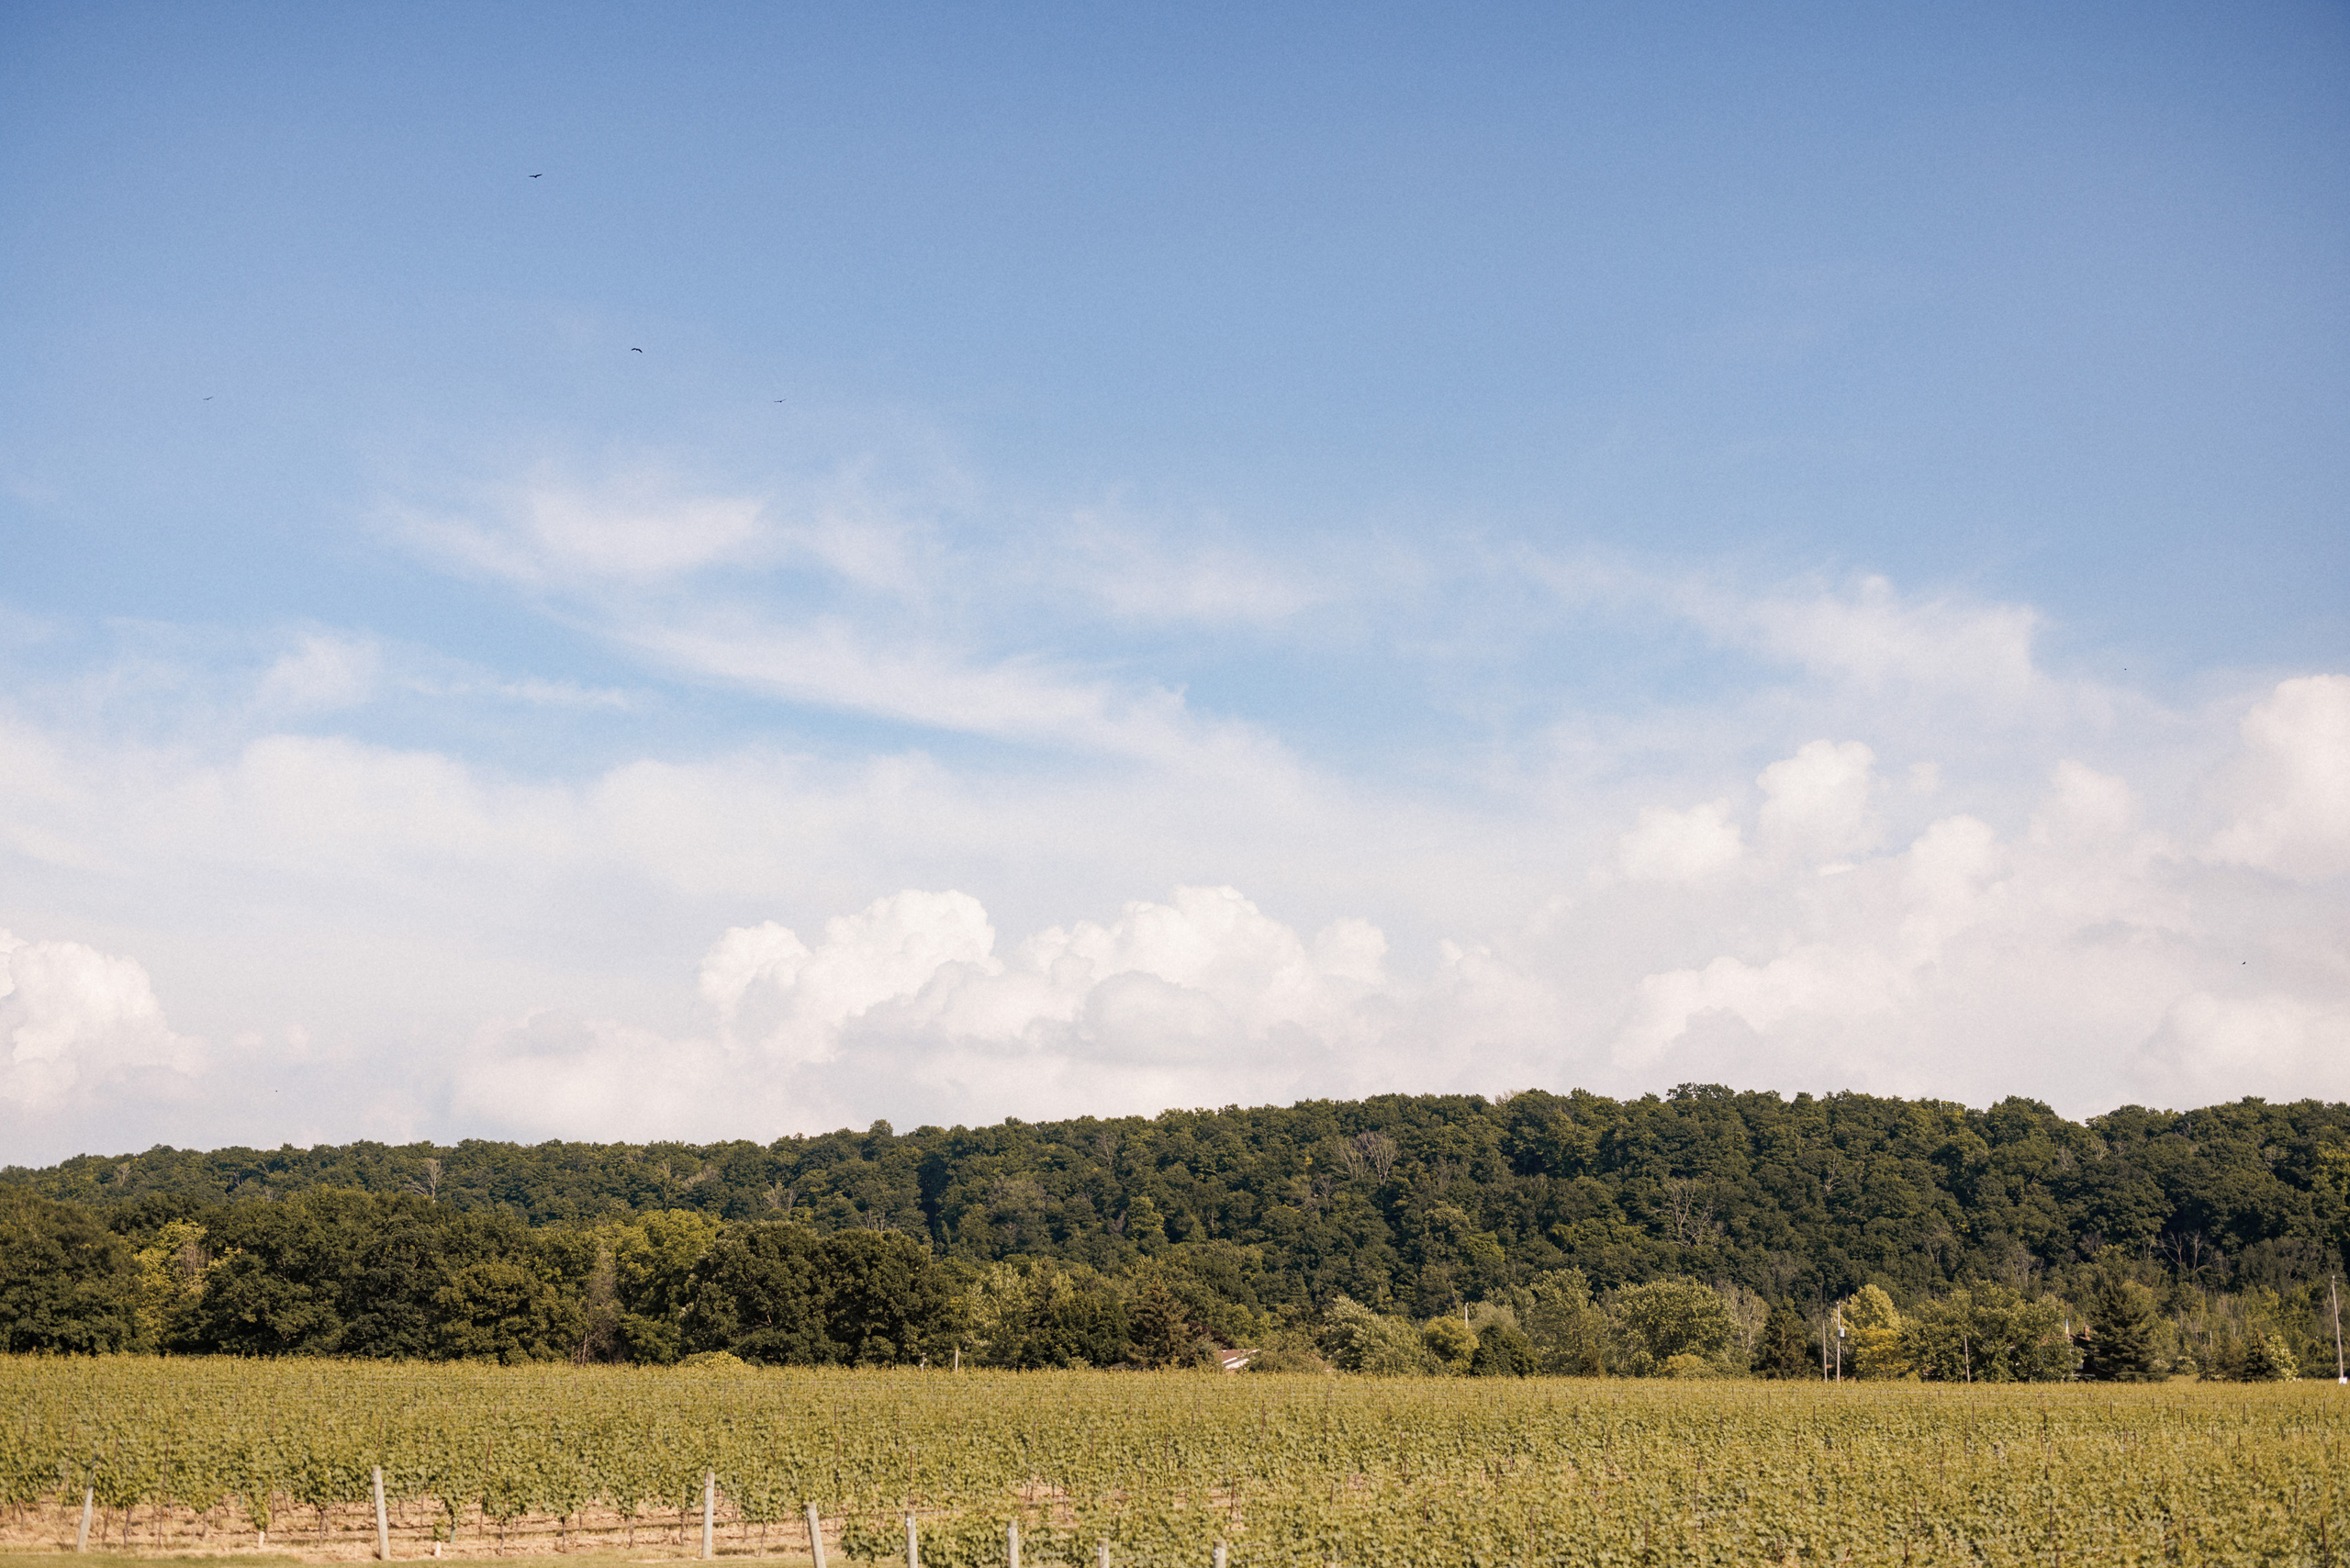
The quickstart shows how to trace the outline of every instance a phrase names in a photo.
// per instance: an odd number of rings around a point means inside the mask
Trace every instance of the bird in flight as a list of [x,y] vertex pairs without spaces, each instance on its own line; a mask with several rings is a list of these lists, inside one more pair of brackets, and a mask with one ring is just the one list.
[[543,177],[543,174],[533,174],[528,177],[534,179]]
[[643,351],[640,348],[632,347],[632,352],[642,353]]

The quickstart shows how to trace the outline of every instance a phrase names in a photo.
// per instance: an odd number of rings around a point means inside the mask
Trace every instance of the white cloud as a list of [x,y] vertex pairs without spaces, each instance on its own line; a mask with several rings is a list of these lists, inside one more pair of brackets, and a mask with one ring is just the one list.
[[[829,922],[813,946],[775,922],[727,930],[701,961],[699,993],[715,1015],[713,1031],[666,1042],[610,1022],[538,1013],[487,1028],[458,1074],[458,1102],[522,1130],[649,1126],[712,1135],[751,1114],[811,1128],[884,1085],[901,1103],[951,1101],[968,1114],[1156,1109],[1162,1096],[1209,1095],[1218,1082],[1286,1091],[1328,1053],[1374,1037],[1395,995],[1383,971],[1384,935],[1362,920],[1338,920],[1309,942],[1231,888],[1179,888],[1167,902],[1130,902],[1115,921],[1045,928],[999,959],[986,911],[967,894],[909,890]],[[729,1086],[723,1098],[706,1101],[664,1089],[632,1099],[624,1084],[678,1072]],[[542,1103],[520,1092],[540,1078],[562,1088]]]
[[2033,648],[2042,618],[2029,606],[1982,603],[1958,597],[1905,598],[1884,577],[1863,577],[1849,589],[1739,595],[1692,583],[1671,590],[1686,615],[1725,639],[1876,694],[1900,689],[1963,693],[2021,708],[2048,697],[2052,684],[2036,666]]
[[[499,524],[520,580],[623,650],[700,682],[1007,745],[745,744],[632,756],[520,777],[448,749],[280,730],[385,694],[454,690],[364,635],[303,631],[257,685],[248,643],[205,724],[76,723],[71,700],[14,686],[0,709],[0,916],[30,932],[48,910],[112,932],[171,986],[50,977],[2,1004],[32,1041],[72,1038],[70,1077],[36,1054],[13,1088],[15,1148],[285,1137],[236,1081],[258,1074],[304,1103],[319,1134],[736,1135],[919,1116],[961,1121],[1403,1089],[1487,1090],[1532,1083],[1637,1092],[1678,1081],[2049,1099],[2072,1111],[2224,1092],[2231,1077],[2300,1092],[2350,1092],[2336,1039],[2350,985],[2342,777],[2350,678],[2303,677],[2210,714],[2098,701],[2032,668],[2030,613],[1860,587],[1673,600],[1762,673],[1751,684],[1657,717],[1590,717],[1572,765],[1497,719],[1488,737],[1399,740],[1371,760],[1310,766],[1267,727],[1218,715],[1147,674],[1003,651],[1010,620],[966,623],[939,540],[842,503],[830,541],[774,508],[691,512],[676,538],[639,536],[656,510],[520,511]],[[736,566],[822,571],[889,606],[732,598]],[[2217,834],[2191,802],[2215,753],[2233,744]],[[979,588],[1039,569],[1024,554]],[[1166,546],[1150,569],[1208,558]]]
[[184,1080],[202,1061],[201,1043],[172,1031],[144,969],[136,960],[69,941],[24,941],[0,929],[0,1040],[7,1044],[7,1058],[0,1070],[0,1101],[20,1114],[41,1114],[137,1080],[166,1075]]
[[1654,806],[1641,808],[1636,825],[1618,839],[1616,868],[1623,877],[1635,881],[1695,882],[1740,863],[1745,851],[1741,828],[1729,818],[1729,801],[1721,801],[1678,811]]
[[1874,771],[1874,753],[1863,743],[1818,740],[1805,745],[1793,756],[1772,763],[1756,780],[1765,798],[1758,816],[1761,841],[1774,854],[1822,860],[1874,847],[1882,831],[1873,810],[1877,783]]
[[850,622],[822,618],[787,627],[706,608],[688,617],[640,620],[613,634],[673,668],[721,679],[793,701],[881,717],[934,729],[1017,742],[1043,743],[1174,766],[1221,769],[1248,754],[1277,755],[1278,747],[1243,724],[1204,724],[1191,714],[1180,694],[1166,690],[1122,689],[1111,682],[1031,659],[988,660],[928,642],[874,639]]
[[2343,1060],[2350,1036],[2350,1009],[2338,998],[2326,1002],[2257,989],[2250,994],[2221,995],[2198,988],[2177,997],[2165,1012],[2160,1026],[2137,1055],[2137,1078],[2183,1103],[2213,1103],[2252,1094],[2286,1099],[2302,1097],[2313,1082],[2332,1096],[2344,1093]]
[[771,552],[774,532],[762,521],[762,503],[751,497],[680,495],[654,478],[638,476],[588,490],[543,481],[518,489],[488,493],[463,516],[436,516],[406,509],[397,514],[397,529],[428,553],[475,573],[534,587],[667,579],[717,566],[759,559]]
[[2350,676],[2324,675],[2286,680],[2245,716],[2240,728],[2245,754],[2235,772],[2235,818],[2214,840],[2210,852],[2221,862],[2252,866],[2299,879],[2329,878],[2350,870]]
[[362,705],[374,694],[381,671],[381,651],[373,642],[314,633],[303,636],[297,646],[276,660],[265,672],[257,689],[256,701],[264,711],[297,714],[326,712]]

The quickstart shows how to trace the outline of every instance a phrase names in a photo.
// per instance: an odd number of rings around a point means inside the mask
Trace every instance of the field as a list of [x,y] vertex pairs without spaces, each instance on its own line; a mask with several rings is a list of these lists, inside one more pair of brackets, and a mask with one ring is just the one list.
[[1845,1385],[1475,1379],[1390,1380],[1182,1374],[722,1372],[195,1360],[0,1359],[0,1496],[15,1551],[71,1550],[89,1488],[93,1550],[358,1558],[375,1551],[370,1472],[383,1467],[395,1558],[573,1552],[645,1558],[699,1554],[704,1473],[716,1473],[718,1553],[808,1559],[805,1506],[820,1508],[831,1562],[902,1561],[910,1509],[930,1568],[1004,1562],[1006,1525],[1020,1521],[1024,1562],[1136,1564],[1205,1564],[1223,1540],[1235,1568],[1278,1564],[1902,1564],[2340,1563],[2350,1558],[2350,1394],[2328,1383],[2260,1386]]

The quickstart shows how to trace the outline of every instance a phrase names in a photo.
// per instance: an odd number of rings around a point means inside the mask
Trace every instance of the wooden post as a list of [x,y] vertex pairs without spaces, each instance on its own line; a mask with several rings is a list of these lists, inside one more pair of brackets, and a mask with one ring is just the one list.
[[1007,1528],[1008,1559],[1009,1568],[1021,1568],[1020,1539],[1018,1522],[1016,1518],[1010,1521]]
[[1096,1562],[1097,1568],[1111,1568],[1110,1543],[1105,1540],[1099,1540],[1097,1543]]
[[1213,1568],[1227,1568],[1227,1545],[1224,1540],[1218,1540],[1214,1545],[1213,1555]]
[[77,1553],[85,1550],[93,1513],[94,1498],[94,1485],[86,1486],[80,1521],[75,1549]]
[[904,1516],[906,1548],[906,1568],[920,1568],[919,1542],[916,1516],[910,1510]]
[[376,1465],[372,1470],[372,1485],[379,1561],[389,1561],[390,1555],[382,1466]]
[[816,1505],[811,1501],[806,1507],[806,1518],[811,1547],[811,1568],[826,1568],[824,1546],[820,1517]]
[[701,1558],[706,1561],[714,1558],[714,1521],[715,1479],[714,1471],[707,1471],[705,1476],[702,1518]]

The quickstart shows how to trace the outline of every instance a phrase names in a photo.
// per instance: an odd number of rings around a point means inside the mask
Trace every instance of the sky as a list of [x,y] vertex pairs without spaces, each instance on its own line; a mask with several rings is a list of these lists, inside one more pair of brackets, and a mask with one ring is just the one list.
[[23,0],[0,13],[0,1164],[173,1146],[476,1138],[715,1139],[1418,1092],[1662,1093],[1683,1082],[2108,1108],[2350,1095],[2350,12],[2327,4],[1847,6],[62,5]]

